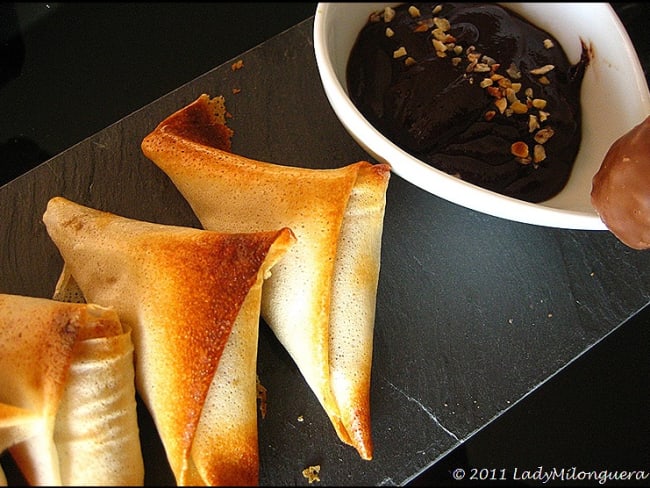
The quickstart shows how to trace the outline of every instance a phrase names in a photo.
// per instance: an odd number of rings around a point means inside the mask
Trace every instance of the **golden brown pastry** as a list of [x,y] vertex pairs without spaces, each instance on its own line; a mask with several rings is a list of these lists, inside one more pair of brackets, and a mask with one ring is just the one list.
[[650,248],[650,115],[645,120],[615,141],[610,148],[592,182],[591,202],[601,219],[613,234],[622,242],[633,249],[642,250]]
[[288,228],[257,233],[225,234],[198,229],[157,224],[130,219],[83,206],[61,197],[50,199],[43,218],[48,232],[65,261],[57,292],[64,294],[78,285],[86,300],[115,308],[123,322],[132,327],[135,352],[136,388],[152,415],[178,485],[257,485],[259,475],[256,390],[257,344],[262,283],[272,267],[293,243],[294,237]]
[[205,228],[221,232],[248,232],[288,226],[295,232],[297,242],[278,265],[263,289],[262,316],[292,357],[329,416],[341,440],[355,447],[363,459],[372,459],[373,452],[369,402],[373,336],[386,192],[390,174],[390,166],[362,161],[335,169],[314,169],[284,166],[250,159],[230,152],[230,129],[224,126],[224,98],[203,96],[166,118],[142,142],[143,153],[166,173],[186,199]]
[[129,328],[123,327],[115,310],[92,304],[65,303],[48,299],[0,293],[0,451],[9,450],[28,483],[35,485],[118,485],[143,485],[144,469],[138,430],[134,381],[133,346]]

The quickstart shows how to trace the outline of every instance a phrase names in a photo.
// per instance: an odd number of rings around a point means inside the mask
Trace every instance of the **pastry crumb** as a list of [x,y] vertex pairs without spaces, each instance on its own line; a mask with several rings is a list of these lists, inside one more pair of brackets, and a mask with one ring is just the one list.
[[319,482],[320,480],[319,474],[320,472],[320,465],[313,465],[306,468],[302,471],[302,475],[308,480],[310,484],[314,482]]
[[264,419],[266,415],[267,409],[267,391],[265,387],[261,383],[258,375],[256,379],[257,393],[257,399],[259,403],[259,408],[262,418]]

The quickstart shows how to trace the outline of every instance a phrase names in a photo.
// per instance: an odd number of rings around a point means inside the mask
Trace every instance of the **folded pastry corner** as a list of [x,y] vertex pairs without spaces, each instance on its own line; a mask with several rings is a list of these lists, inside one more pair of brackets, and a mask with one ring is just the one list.
[[225,126],[223,98],[204,95],[169,116],[144,138],[141,145],[144,155],[166,173],[189,204],[205,229],[222,232],[247,232],[287,226],[294,231],[297,241],[277,267],[263,291],[262,316],[291,356],[328,415],[340,439],[356,448],[363,459],[373,459],[370,411],[370,384],[376,300],[381,256],[381,244],[390,166],[361,161],[333,169],[316,169],[286,166],[247,158],[231,152],[230,139],[232,132]]
[[0,293],[0,452],[8,449],[27,482],[33,485],[100,485],[104,486],[143,485],[144,469],[137,419],[134,379],[133,352],[130,331],[122,325],[115,310],[92,304],[66,303],[49,299]]
[[76,286],[88,301],[115,308],[123,322],[132,328],[135,353],[135,376],[136,388],[154,421],[178,485],[257,485],[259,476],[256,367],[262,284],[296,238],[287,227],[255,233],[219,233],[201,229],[165,225],[130,219],[81,205],[61,197],[49,200],[43,220],[65,263],[57,289],[60,294],[76,293]]

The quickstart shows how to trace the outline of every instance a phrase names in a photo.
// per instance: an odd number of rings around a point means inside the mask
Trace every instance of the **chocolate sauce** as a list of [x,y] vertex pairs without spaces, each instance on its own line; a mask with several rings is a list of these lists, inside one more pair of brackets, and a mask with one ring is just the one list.
[[[532,202],[544,201],[558,193],[566,185],[581,142],[580,86],[589,60],[586,46],[582,44],[582,56],[578,64],[572,65],[556,39],[513,12],[496,4],[474,3],[424,3],[400,5],[394,8],[394,18],[386,23],[383,11],[372,17],[360,33],[351,53],[347,67],[348,88],[352,101],[373,125],[402,149],[435,167],[477,185],[505,195]],[[506,98],[507,84],[518,91],[499,107],[495,103],[498,98]],[[447,20],[436,24],[432,23],[434,17]],[[442,9],[433,14],[435,5],[441,5]],[[521,105],[512,105],[515,98]],[[444,58],[438,54],[444,48]]]

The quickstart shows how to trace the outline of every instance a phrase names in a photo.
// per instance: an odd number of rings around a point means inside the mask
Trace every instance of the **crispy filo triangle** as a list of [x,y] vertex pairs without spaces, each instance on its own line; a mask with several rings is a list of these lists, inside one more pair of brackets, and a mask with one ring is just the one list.
[[272,268],[296,239],[288,228],[256,233],[225,234],[198,229],[145,222],[86,207],[61,197],[50,199],[43,218],[50,236],[59,249],[65,264],[59,283],[59,289],[75,283],[88,301],[114,307],[124,323],[132,326],[135,351],[136,388],[153,418],[178,485],[257,485],[259,478],[256,367],[262,284]]
[[162,121],[142,142],[143,153],[165,172],[190,205],[204,228],[222,232],[244,232],[288,226],[295,232],[297,242],[278,265],[263,290],[262,316],[291,356],[328,415],[340,439],[355,448],[363,459],[373,459],[370,407],[370,384],[376,300],[379,276],[382,234],[390,166],[362,161],[335,169],[315,169],[285,166],[251,159],[232,153],[230,144],[232,132],[225,124],[224,97],[211,98],[205,94]]
[[130,330],[122,325],[115,310],[92,304],[66,303],[49,299],[0,293],[0,451],[9,450],[26,481],[32,485],[90,485],[107,486],[142,485],[144,481],[144,468],[138,429],[134,380],[133,347]]

